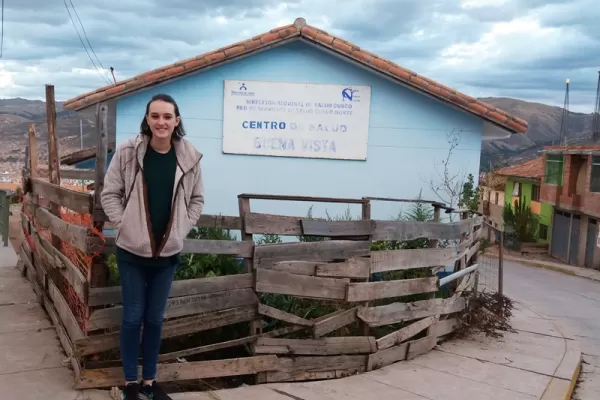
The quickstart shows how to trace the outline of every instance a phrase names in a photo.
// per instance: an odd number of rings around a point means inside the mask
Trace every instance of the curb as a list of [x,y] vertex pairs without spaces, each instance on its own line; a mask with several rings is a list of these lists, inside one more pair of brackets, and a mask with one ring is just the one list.
[[579,343],[575,338],[571,331],[562,321],[552,319],[552,323],[555,327],[562,335],[566,344],[565,352],[561,361],[554,373],[544,393],[540,400],[570,400],[578,380],[580,374],[582,361],[582,356]]
[[[504,255],[504,260],[516,262],[522,264],[529,266],[540,268],[557,272],[572,276],[578,277],[594,281],[595,282],[600,282],[600,278],[590,276],[580,275],[573,271],[556,266],[543,263],[543,262],[531,260],[523,259],[516,257]],[[483,256],[498,259],[498,255],[494,254],[485,254],[484,252]]]

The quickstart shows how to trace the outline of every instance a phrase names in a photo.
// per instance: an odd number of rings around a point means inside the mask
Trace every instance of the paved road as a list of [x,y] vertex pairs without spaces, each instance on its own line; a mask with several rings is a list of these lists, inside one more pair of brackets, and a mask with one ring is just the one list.
[[556,272],[505,261],[505,294],[516,300],[522,300],[533,310],[561,320],[569,326],[580,342],[583,355],[582,380],[572,399],[583,400],[600,400],[600,283]]

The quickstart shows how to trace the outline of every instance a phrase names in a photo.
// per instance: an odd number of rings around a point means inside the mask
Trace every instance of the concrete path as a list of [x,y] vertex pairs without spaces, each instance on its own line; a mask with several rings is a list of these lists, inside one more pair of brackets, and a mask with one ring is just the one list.
[[583,354],[582,372],[579,384],[573,398],[579,400],[593,400],[600,399],[600,282],[569,275],[545,269],[536,268],[513,262],[508,261],[504,263],[505,279],[505,293],[510,297],[524,302],[530,309],[546,315],[550,318],[557,319],[569,327],[575,337],[581,344],[581,350]]
[[[265,400],[334,400],[376,398],[380,400],[458,399],[499,400],[541,399],[546,400],[565,399],[578,366],[580,357],[578,343],[561,324],[547,318],[523,305],[518,304],[513,323],[518,333],[508,333],[500,340],[481,337],[445,343],[429,353],[408,362],[401,362],[379,370],[338,380],[304,383],[275,384],[201,393],[179,393],[171,395],[174,400],[256,399]],[[18,260],[11,248],[1,248],[0,253],[0,334],[0,384],[3,398],[25,400],[107,400],[111,398],[107,391],[76,391],[72,389],[73,377],[54,331],[45,313],[38,303],[31,287],[14,266]]]
[[[516,256],[512,254],[504,254],[503,256],[504,260],[511,261],[518,264],[537,267],[570,275],[588,279],[595,281],[600,282],[600,270],[596,270],[588,268],[578,267],[566,264],[553,259],[547,255],[543,255],[539,257],[529,256]],[[497,248],[491,248],[486,253],[487,256],[496,258],[498,257]]]

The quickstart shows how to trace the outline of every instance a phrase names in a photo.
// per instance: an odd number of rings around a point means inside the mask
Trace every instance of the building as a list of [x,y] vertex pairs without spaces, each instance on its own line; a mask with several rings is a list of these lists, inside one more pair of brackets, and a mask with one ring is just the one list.
[[573,265],[584,266],[600,270],[600,250],[598,246],[598,221],[600,217],[600,146],[596,145],[581,146],[551,146],[544,149],[543,161],[545,169],[541,187],[541,201],[550,204],[554,207],[552,239],[550,245],[550,254],[554,257]]
[[496,171],[494,175],[505,178],[504,187],[504,205],[509,204],[514,208],[516,201],[530,208],[532,213],[537,215],[539,220],[538,237],[538,242],[547,243],[551,240],[552,229],[551,231],[553,209],[551,204],[544,203],[540,197],[542,179],[544,174],[544,162],[541,156],[536,158],[513,166],[503,168]]
[[[429,187],[439,184],[449,149],[449,140],[459,137],[448,167],[451,173],[478,175],[482,140],[500,139],[527,132],[527,123],[503,111],[411,71],[307,24],[300,17],[291,25],[283,26],[241,42],[157,69],[66,101],[64,108],[92,113],[97,103],[106,102],[115,127],[117,144],[138,133],[147,103],[152,95],[163,92],[172,95],[178,102],[188,137],[204,155],[202,161],[206,194],[205,212],[214,214],[234,215],[238,213],[237,195],[241,193],[258,193],[345,197],[355,198],[365,196],[416,198],[421,191],[423,198],[440,201]],[[252,201],[252,211],[304,216],[311,204],[265,201]],[[373,205],[373,218],[389,218],[398,214],[399,204],[381,202]],[[329,213],[335,215],[341,211],[327,204]],[[316,205],[315,214],[324,211],[325,206]],[[359,208],[350,211],[360,217]]]

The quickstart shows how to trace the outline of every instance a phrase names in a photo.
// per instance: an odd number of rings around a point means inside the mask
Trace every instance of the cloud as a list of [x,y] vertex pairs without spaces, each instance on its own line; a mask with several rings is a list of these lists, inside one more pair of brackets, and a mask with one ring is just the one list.
[[[97,2],[67,0],[69,13],[62,1],[21,0],[5,3],[4,54],[0,62],[0,97],[44,98],[44,83],[55,84],[57,99],[63,100],[105,85],[111,78],[108,69],[114,66],[117,79],[121,80],[163,65],[242,40],[291,22],[301,15],[310,24],[330,32],[426,76],[475,96],[502,96],[562,105],[565,79],[571,78],[571,110],[590,112],[593,108],[598,68],[600,64],[600,8],[595,6],[596,0],[349,0],[342,3],[317,0],[208,0],[200,2],[191,0],[173,0],[168,3],[156,0],[122,0],[103,7]],[[81,42],[87,43],[78,16],[95,51],[88,56]]]

